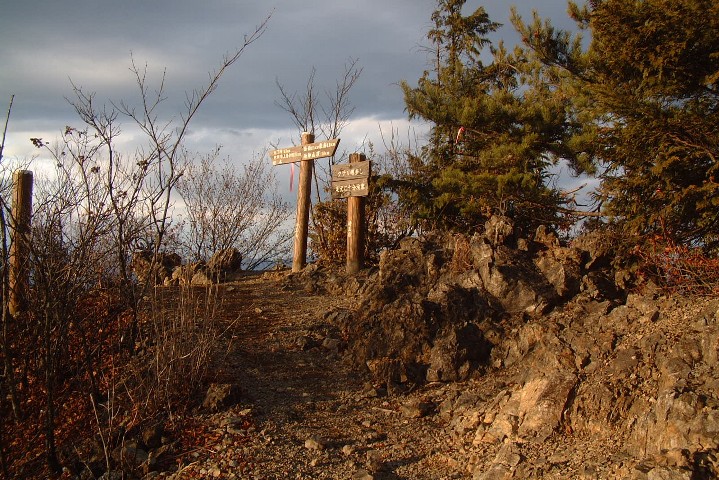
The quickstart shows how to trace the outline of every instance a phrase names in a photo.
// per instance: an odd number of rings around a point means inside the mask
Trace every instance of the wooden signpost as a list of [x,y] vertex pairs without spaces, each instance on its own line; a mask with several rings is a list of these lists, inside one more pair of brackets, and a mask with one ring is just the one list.
[[11,314],[16,315],[26,310],[28,298],[29,271],[31,222],[32,210],[33,171],[19,170],[13,173],[12,213],[10,227],[14,239],[10,247],[9,270],[9,298],[8,307]]
[[349,164],[332,166],[332,198],[335,199],[348,197],[347,230],[347,247],[346,270],[348,274],[357,274],[363,266],[366,230],[364,197],[369,194],[369,180],[371,172],[371,162],[367,160],[364,154],[354,153],[349,156]]
[[269,153],[274,165],[300,162],[300,175],[299,179],[297,213],[294,240],[294,249],[292,271],[297,272],[303,269],[306,264],[306,255],[308,231],[312,173],[315,159],[333,156],[335,153],[340,140],[335,139],[314,143],[314,135],[303,131],[301,139],[301,145],[292,147],[274,150]]

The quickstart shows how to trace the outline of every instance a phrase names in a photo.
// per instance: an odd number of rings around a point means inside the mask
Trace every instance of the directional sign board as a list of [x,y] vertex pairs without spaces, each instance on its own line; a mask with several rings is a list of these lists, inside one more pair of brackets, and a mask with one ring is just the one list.
[[371,171],[371,161],[365,161],[332,166],[332,178],[331,193],[333,199],[344,198],[354,196],[367,196],[369,192],[369,179]]
[[291,147],[274,150],[269,153],[272,160],[273,165],[278,165],[334,156],[340,140],[337,138],[319,142],[312,143]]

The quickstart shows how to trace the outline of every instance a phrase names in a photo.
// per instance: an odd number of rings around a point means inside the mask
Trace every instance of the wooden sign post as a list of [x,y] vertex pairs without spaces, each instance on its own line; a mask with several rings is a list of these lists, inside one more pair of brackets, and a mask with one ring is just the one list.
[[26,310],[28,301],[27,292],[29,280],[30,243],[32,207],[33,171],[19,170],[13,173],[13,185],[10,228],[12,233],[12,242],[10,247],[9,270],[9,298],[8,307],[11,314],[15,315]]
[[278,165],[300,161],[300,173],[298,189],[298,198],[296,222],[294,237],[294,249],[292,271],[297,272],[303,269],[306,264],[306,254],[308,233],[312,175],[315,159],[334,156],[340,139],[331,139],[326,141],[314,143],[314,135],[303,131],[301,139],[301,145],[292,147],[274,150],[269,153],[274,165]]
[[364,261],[365,240],[366,236],[365,207],[365,201],[364,197],[368,195],[369,189],[369,179],[371,171],[371,162],[367,160],[364,154],[354,153],[349,156],[349,164],[332,166],[332,195],[333,199],[348,197],[347,228],[347,249],[346,270],[348,274],[356,274],[362,269]]

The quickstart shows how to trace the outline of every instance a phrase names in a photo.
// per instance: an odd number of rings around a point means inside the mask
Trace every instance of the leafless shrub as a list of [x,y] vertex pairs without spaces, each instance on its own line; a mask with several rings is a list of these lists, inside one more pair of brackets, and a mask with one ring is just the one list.
[[188,397],[197,394],[206,381],[209,370],[218,357],[222,334],[233,325],[221,319],[222,299],[217,286],[197,287],[183,286],[176,289],[158,289],[153,291],[149,309],[145,314],[140,335],[143,348],[139,355],[134,359],[124,386],[144,418],[162,411],[171,416]]
[[702,248],[677,245],[667,238],[662,236],[657,236],[648,240],[644,245],[634,247],[631,253],[642,261],[639,275],[650,278],[671,294],[716,296],[719,292],[719,259],[710,257]]
[[450,270],[454,273],[463,273],[472,268],[471,247],[470,242],[466,236],[457,234],[455,237],[455,243],[452,258],[450,262]]
[[[211,310],[217,305],[215,294],[207,291],[203,297],[181,295],[177,312],[163,312],[150,282],[138,281],[131,268],[132,253],[140,243],[151,249],[155,263],[173,223],[169,215],[174,191],[184,169],[183,143],[190,124],[201,105],[216,88],[221,76],[264,31],[268,18],[234,51],[224,57],[218,69],[210,74],[206,85],[187,94],[184,112],[168,121],[159,118],[158,110],[164,99],[164,75],[159,88],[152,88],[147,78],[147,67],[131,66],[140,96],[138,108],[125,103],[97,106],[94,95],[73,84],[74,98],[70,101],[84,125],[80,128],[66,127],[55,144],[36,138],[31,141],[55,164],[55,172],[37,183],[30,252],[31,290],[29,306],[22,319],[8,317],[7,288],[3,287],[3,329],[12,325],[12,345],[2,352],[6,370],[19,372],[25,383],[24,395],[36,394],[43,402],[26,402],[37,409],[29,413],[42,419],[44,427],[33,440],[44,439],[46,464],[53,474],[61,470],[56,439],[58,416],[64,403],[89,389],[93,401],[84,405],[86,409],[108,402],[107,395],[116,395],[118,390],[102,391],[109,378],[114,378],[116,367],[108,366],[107,358],[139,359],[138,345],[153,346],[154,359],[144,371],[147,394],[143,401],[173,406],[168,399],[188,390],[180,387],[180,381],[199,381],[205,373],[214,349],[215,331],[208,324],[215,320]],[[129,155],[119,151],[117,144],[121,117],[132,122],[144,135],[145,145]],[[101,322],[130,317],[122,326],[121,345],[106,345],[106,330],[120,330],[119,325]],[[0,204],[0,230],[4,237],[11,224],[6,202]],[[127,410],[154,411],[132,403],[136,390],[126,388],[123,394],[131,402],[122,406]],[[112,291],[114,315],[100,298],[107,292]],[[3,241],[3,279],[7,276],[7,241]],[[19,380],[11,379],[10,390]],[[4,341],[11,335],[4,331]]]
[[184,245],[188,258],[194,261],[206,261],[215,253],[228,248],[235,248],[243,254],[243,268],[250,270],[277,259],[287,250],[292,235],[285,225],[292,212],[288,204],[281,198],[274,175],[264,158],[264,152],[242,165],[241,173],[228,159],[218,162],[219,148],[210,154],[202,157],[195,163],[189,163],[178,185],[178,190],[184,202],[188,221],[180,241]]

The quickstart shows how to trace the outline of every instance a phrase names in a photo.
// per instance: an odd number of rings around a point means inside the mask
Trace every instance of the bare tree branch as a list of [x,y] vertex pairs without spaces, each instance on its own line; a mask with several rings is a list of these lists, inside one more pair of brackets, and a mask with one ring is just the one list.
[[2,161],[6,138],[12,107],[14,100],[14,95],[11,95],[9,104],[4,125],[2,137],[2,141],[0,143],[0,162]]

